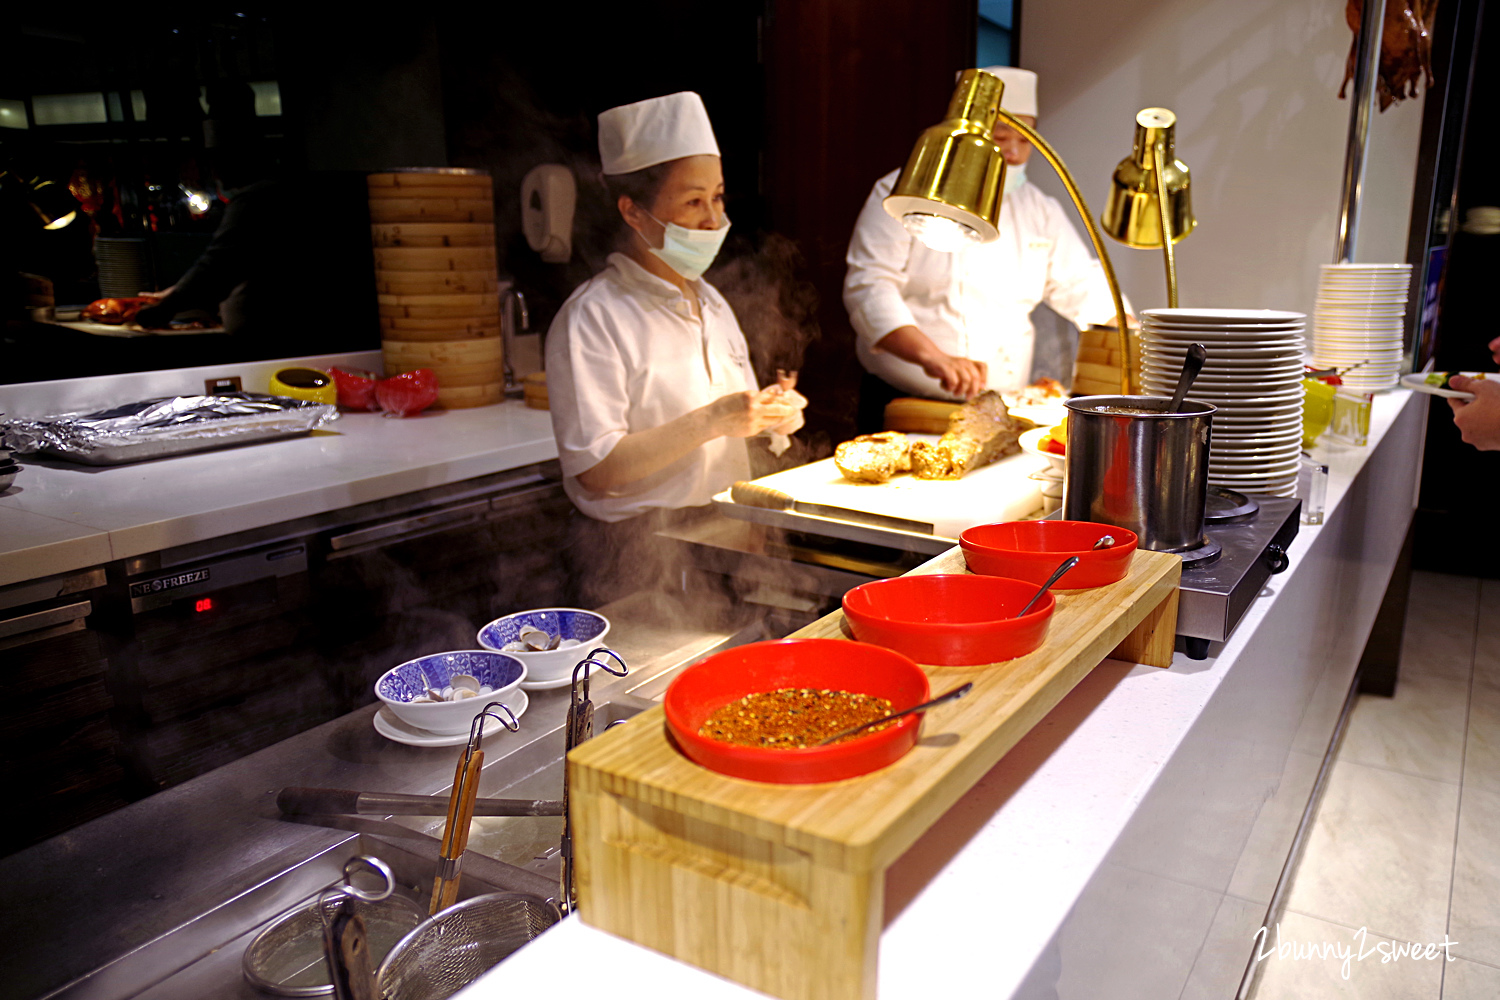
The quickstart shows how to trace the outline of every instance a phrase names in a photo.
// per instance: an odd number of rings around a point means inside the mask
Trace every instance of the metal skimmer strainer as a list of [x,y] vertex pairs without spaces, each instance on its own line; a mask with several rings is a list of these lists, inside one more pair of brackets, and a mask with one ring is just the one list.
[[378,981],[385,1000],[442,1000],[454,994],[561,919],[561,914],[555,904],[532,894],[502,892],[477,896],[461,902],[425,920],[394,947],[379,969]]

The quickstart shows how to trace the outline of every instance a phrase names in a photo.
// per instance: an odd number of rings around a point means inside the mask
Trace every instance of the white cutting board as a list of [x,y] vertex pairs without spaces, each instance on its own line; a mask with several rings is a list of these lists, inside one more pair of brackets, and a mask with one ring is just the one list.
[[[1005,458],[970,473],[958,480],[923,480],[903,473],[882,484],[859,484],[845,479],[830,458],[763,477],[755,482],[781,491],[798,500],[908,519],[934,524],[934,534],[956,540],[965,529],[976,525],[1023,518],[1042,507],[1041,483],[1027,476],[1047,466],[1046,461],[1024,453]],[[910,440],[938,441],[938,435],[909,434]]]

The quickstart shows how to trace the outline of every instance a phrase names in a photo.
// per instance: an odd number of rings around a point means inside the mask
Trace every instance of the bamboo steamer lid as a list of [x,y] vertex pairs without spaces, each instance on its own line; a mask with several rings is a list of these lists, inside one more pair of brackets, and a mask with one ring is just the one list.
[[374,173],[367,175],[367,185],[373,195],[376,190],[409,187],[471,187],[479,183],[487,187],[492,183],[488,171],[466,168],[406,168],[397,170]]
[[369,197],[372,203],[416,199],[488,199],[492,197],[492,188],[488,177],[477,181],[460,185],[411,185],[386,187],[374,186],[369,187]]
[[371,223],[388,224],[410,222],[448,223],[458,224],[492,223],[494,219],[493,199],[489,197],[460,198],[442,197],[388,199],[372,199],[369,206]]
[[398,299],[441,299],[445,296],[389,296],[383,295],[379,297],[378,309],[380,317],[408,319],[492,319],[498,322],[500,311],[498,295],[477,296],[461,295],[446,296],[457,300],[482,300],[451,303],[410,303],[406,304],[390,301]]
[[496,382],[486,385],[462,387],[439,388],[437,392],[438,398],[438,406],[447,409],[467,408],[494,404],[503,401],[503,383]]
[[[498,318],[492,317],[458,318],[417,318],[379,317],[380,327],[389,339],[465,339],[475,337],[499,336],[500,322]],[[421,334],[438,334],[438,336],[404,336],[406,332]]]
[[501,291],[500,282],[494,270],[470,271],[392,271],[376,269],[377,293],[384,294],[417,295],[434,294],[471,294],[494,293]]
[[481,271],[494,273],[497,266],[497,256],[494,246],[485,247],[429,248],[393,247],[389,248],[377,248],[373,251],[377,270],[405,272]]
[[502,339],[498,337],[483,337],[458,340],[438,341],[408,341],[387,339],[383,343],[384,355],[387,363],[408,364],[420,367],[430,364],[500,364],[503,360]]
[[492,223],[418,222],[398,222],[371,225],[372,243],[377,247],[428,247],[495,246],[495,229]]

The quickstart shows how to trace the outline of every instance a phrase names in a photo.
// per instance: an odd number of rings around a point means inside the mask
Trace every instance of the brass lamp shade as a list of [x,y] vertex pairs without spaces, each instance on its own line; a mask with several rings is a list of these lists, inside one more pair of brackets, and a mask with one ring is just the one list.
[[988,243],[997,240],[1006,165],[992,135],[1004,86],[997,76],[972,68],[962,74],[943,122],[922,132],[890,195],[883,200],[885,210],[931,247],[938,249],[956,249],[965,244]]
[[1147,108],[1137,114],[1133,153],[1116,166],[1102,220],[1104,231],[1116,240],[1133,248],[1161,248],[1163,244],[1158,180],[1154,163],[1154,151],[1158,142],[1162,143],[1168,218],[1174,245],[1190,233],[1197,225],[1191,207],[1189,170],[1174,155],[1175,114],[1166,108]]

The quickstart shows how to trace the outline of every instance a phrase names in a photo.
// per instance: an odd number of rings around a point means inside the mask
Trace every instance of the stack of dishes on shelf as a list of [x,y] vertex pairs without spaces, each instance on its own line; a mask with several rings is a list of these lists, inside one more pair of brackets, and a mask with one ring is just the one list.
[[1316,366],[1339,368],[1345,386],[1358,392],[1371,392],[1389,389],[1398,383],[1403,362],[1403,333],[1411,271],[1410,264],[1323,264],[1314,315],[1313,362]]
[[1145,394],[1172,396],[1188,348],[1193,342],[1204,344],[1208,358],[1188,397],[1219,407],[1212,419],[1208,484],[1245,492],[1289,497],[1295,490],[1301,450],[1305,313],[1270,310],[1177,308],[1142,311],[1142,390]]

